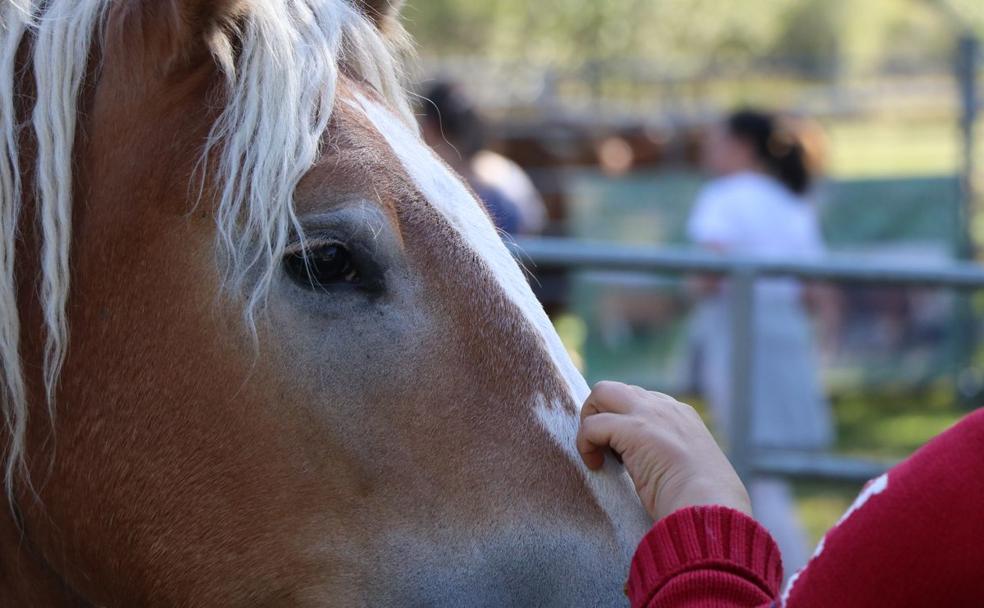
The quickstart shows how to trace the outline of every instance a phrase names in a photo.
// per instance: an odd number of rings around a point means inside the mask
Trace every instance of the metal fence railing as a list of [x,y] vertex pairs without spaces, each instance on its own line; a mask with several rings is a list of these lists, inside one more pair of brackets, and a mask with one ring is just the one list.
[[984,268],[970,262],[955,262],[944,265],[906,266],[867,262],[856,259],[801,262],[733,257],[684,249],[634,246],[603,242],[553,238],[523,239],[511,245],[520,261],[541,268],[624,271],[654,274],[706,274],[726,276],[730,279],[732,294],[732,399],[734,410],[728,441],[730,460],[744,480],[755,474],[764,474],[862,482],[882,473],[892,463],[831,455],[789,451],[758,451],[749,442],[752,416],[752,358],[745,355],[752,351],[752,324],[755,304],[754,287],[756,280],[765,277],[787,276],[808,280],[889,285],[937,287],[965,290],[984,289]]

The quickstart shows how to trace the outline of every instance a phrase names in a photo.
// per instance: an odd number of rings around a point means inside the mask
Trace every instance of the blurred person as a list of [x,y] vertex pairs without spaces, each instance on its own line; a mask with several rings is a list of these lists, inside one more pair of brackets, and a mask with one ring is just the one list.
[[539,192],[526,172],[515,162],[503,155],[491,150],[483,149],[476,154],[472,162],[472,168],[478,181],[486,187],[496,188],[516,206],[520,216],[519,233],[527,235],[541,234],[546,227],[547,219],[546,206]]
[[984,519],[979,515],[984,493],[984,409],[971,414],[865,487],[854,503],[826,535],[806,567],[795,574],[780,594],[784,560],[772,536],[751,516],[748,492],[694,409],[665,395],[613,382],[597,383],[583,406],[575,446],[589,469],[599,469],[610,449],[624,465],[655,524],[640,543],[633,558],[626,588],[633,608],[843,608],[889,606],[896,608],[933,606],[972,607],[984,605],[984,579],[978,574],[984,559]]
[[529,177],[515,162],[485,147],[485,126],[479,112],[457,86],[447,82],[437,82],[423,92],[421,128],[425,141],[441,156],[444,161],[467,181],[485,204],[497,227],[510,234],[535,234],[542,231],[546,222],[546,209],[543,201]]
[[[688,224],[688,234],[697,245],[719,253],[788,260],[816,258],[824,254],[824,245],[811,194],[816,170],[793,128],[777,116],[753,110],[738,110],[708,132],[702,150],[704,167],[713,177],[700,193]],[[819,379],[818,360],[805,301],[807,290],[793,278],[759,280],[754,291],[755,303],[752,333],[752,402],[751,445],[757,448],[820,450],[830,447],[834,437],[831,413]],[[701,278],[696,285],[700,301],[692,326],[698,354],[698,388],[706,398],[719,429],[729,433],[732,418],[731,337],[731,294],[727,282]],[[806,535],[796,515],[791,486],[783,479],[759,476],[751,480],[748,488],[757,517],[775,536],[792,571],[802,566],[809,555]]]

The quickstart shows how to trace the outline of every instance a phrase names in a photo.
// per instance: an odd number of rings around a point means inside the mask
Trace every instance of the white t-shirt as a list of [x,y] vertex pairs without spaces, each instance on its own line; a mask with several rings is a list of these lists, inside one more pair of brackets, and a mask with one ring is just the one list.
[[547,213],[545,204],[530,178],[517,163],[497,153],[485,149],[476,155],[472,162],[472,169],[479,180],[486,185],[497,189],[517,207],[520,215],[519,233],[524,234],[538,234],[546,227]]
[[[810,260],[822,256],[825,250],[818,219],[813,205],[806,199],[793,193],[777,180],[767,175],[750,172],[743,172],[715,179],[704,188],[699,195],[686,228],[690,239],[699,245],[719,247],[727,252],[761,258],[791,260]],[[797,297],[800,291],[797,281],[786,279],[772,279],[762,282],[756,293]]]

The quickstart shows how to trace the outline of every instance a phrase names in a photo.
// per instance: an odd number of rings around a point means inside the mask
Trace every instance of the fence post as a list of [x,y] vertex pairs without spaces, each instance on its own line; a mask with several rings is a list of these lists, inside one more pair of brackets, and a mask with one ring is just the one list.
[[731,343],[730,379],[732,400],[731,407],[731,417],[728,441],[729,447],[729,456],[733,466],[744,482],[749,482],[753,471],[753,448],[751,435],[753,411],[753,383],[752,378],[754,363],[753,325],[754,319],[754,293],[756,273],[752,267],[742,266],[732,274]]
[[[977,250],[972,234],[972,228],[977,210],[975,182],[975,127],[978,115],[979,101],[977,74],[980,61],[980,42],[974,33],[966,32],[960,36],[957,47],[956,72],[961,104],[961,112],[959,122],[961,136],[960,197],[957,221],[957,255],[960,260],[970,260],[976,258]],[[968,296],[958,293],[951,325],[954,365],[953,375],[958,401],[967,404],[969,396],[960,392],[962,373],[972,365],[974,346],[974,315]]]
[[977,69],[979,65],[980,45],[976,36],[971,33],[964,33],[958,40],[956,63],[956,77],[959,91],[961,112],[959,122],[961,138],[961,161],[960,172],[961,204],[958,225],[958,236],[959,258],[964,259],[974,258],[973,242],[970,236],[970,227],[974,209],[975,135],[974,131],[978,113]]

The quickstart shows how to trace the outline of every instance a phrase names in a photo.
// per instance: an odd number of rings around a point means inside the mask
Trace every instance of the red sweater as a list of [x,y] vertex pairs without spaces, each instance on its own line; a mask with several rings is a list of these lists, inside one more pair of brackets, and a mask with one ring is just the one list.
[[944,433],[883,476],[869,483],[838,524],[827,533],[808,565],[793,578],[781,595],[782,566],[778,548],[765,530],[748,516],[724,507],[696,507],[680,510],[658,522],[641,542],[633,561],[627,589],[633,608],[804,607],[865,607],[984,606],[984,410],[977,411]]

